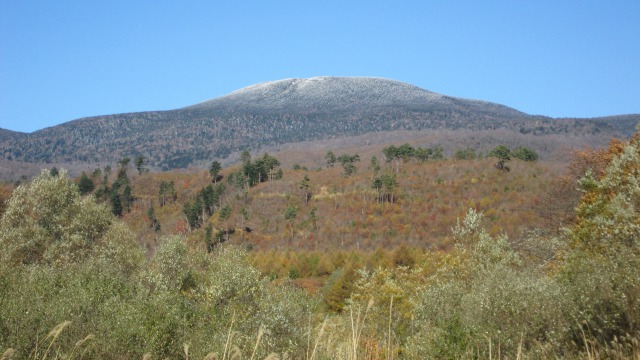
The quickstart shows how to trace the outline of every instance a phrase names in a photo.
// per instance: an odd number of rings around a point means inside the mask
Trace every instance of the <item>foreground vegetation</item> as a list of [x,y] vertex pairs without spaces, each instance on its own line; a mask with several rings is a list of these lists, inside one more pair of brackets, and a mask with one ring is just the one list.
[[[4,357],[23,358],[247,358],[338,359],[447,358],[639,358],[640,280],[637,271],[640,267],[640,183],[640,140],[636,137],[626,143],[616,142],[607,150],[593,153],[580,167],[578,183],[567,180],[581,191],[575,213],[562,223],[563,231],[530,230],[515,236],[486,227],[490,210],[471,202],[467,213],[449,228],[452,245],[439,247],[413,246],[411,241],[395,248],[374,247],[368,253],[355,247],[342,247],[330,261],[311,252],[294,255],[305,267],[288,266],[286,274],[264,271],[270,267],[268,252],[250,252],[242,241],[226,241],[207,248],[202,238],[207,232],[203,223],[199,231],[158,231],[147,224],[149,234],[158,234],[156,247],[140,247],[139,236],[130,229],[137,223],[125,212],[117,219],[109,202],[97,202],[95,196],[83,196],[63,170],[56,174],[44,172],[30,183],[18,187],[9,198],[0,223],[0,349],[8,349]],[[399,204],[388,197],[373,196],[365,203],[388,211],[412,204],[412,191],[406,191]],[[286,199],[282,206],[306,209],[307,192],[302,175],[296,200]],[[291,225],[281,232],[289,245],[305,228],[312,232],[317,225],[310,221],[304,227]],[[324,276],[317,292],[302,291],[299,280],[307,275]],[[251,201],[241,186],[237,196],[228,196],[230,207]],[[206,220],[217,226],[222,205]],[[273,248],[272,257],[291,258]],[[399,158],[395,174],[401,174],[403,163]],[[455,167],[457,163],[439,163],[441,167]],[[349,183],[354,176],[340,178]]]

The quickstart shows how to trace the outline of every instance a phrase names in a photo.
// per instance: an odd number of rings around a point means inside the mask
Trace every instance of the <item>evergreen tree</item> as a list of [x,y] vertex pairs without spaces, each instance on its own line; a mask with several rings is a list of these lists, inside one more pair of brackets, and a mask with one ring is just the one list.
[[78,188],[79,190],[81,195],[84,195],[89,193],[94,190],[95,185],[93,181],[87,176],[85,172],[82,172],[82,173],[78,182]]
[[125,157],[119,161],[119,164],[121,168],[127,168],[131,160],[129,157]]
[[251,161],[251,157],[250,152],[246,149],[244,150],[243,150],[241,154],[240,159],[243,164],[246,164],[250,162]]
[[133,200],[132,190],[131,186],[128,183],[124,186],[122,194],[122,203],[123,209],[126,213],[131,211],[132,204],[134,199]]
[[110,199],[111,207],[113,215],[117,216],[118,217],[122,216],[123,212],[123,208],[119,193],[113,189],[112,188],[110,195]]
[[159,232],[161,228],[160,224],[157,218],[156,219],[155,211],[152,203],[148,208],[147,213],[147,217],[150,223],[150,228],[152,228],[155,232]]
[[476,154],[474,150],[468,147],[464,149],[459,149],[455,152],[454,157],[455,159],[460,160],[472,160],[476,158]]
[[217,195],[213,188],[213,186],[209,184],[201,190],[199,196],[202,198],[204,211],[206,212],[207,216],[213,215],[216,205],[218,200]]
[[141,174],[148,171],[147,167],[146,169],[147,161],[143,155],[139,155],[134,159],[135,166],[140,175]]
[[414,156],[417,160],[421,162],[425,162],[429,160],[433,157],[433,149],[429,148],[426,148],[418,147],[414,149]]
[[291,229],[291,239],[293,242],[294,234],[294,229],[293,222],[297,216],[298,210],[295,206],[289,205],[286,209],[284,213],[285,220],[289,223],[290,231]]
[[343,169],[343,175],[346,177],[353,175],[355,173],[357,169],[355,165],[355,162],[359,162],[360,158],[358,154],[351,155],[345,154],[343,154],[337,158],[337,161],[342,165]]
[[225,223],[226,241],[228,241],[229,240],[230,232],[228,221],[230,217],[232,212],[232,208],[228,205],[224,205],[220,210],[219,214],[219,218],[221,222]]
[[170,201],[177,201],[177,195],[174,184],[173,180],[169,182],[161,181],[160,186],[159,195],[158,193],[160,206],[164,206]]
[[495,165],[496,168],[503,171],[509,171],[509,167],[504,164],[511,159],[511,152],[509,148],[503,145],[499,145],[489,152],[488,157],[494,157],[498,159],[498,161]]
[[515,158],[524,161],[528,161],[530,162],[537,161],[539,157],[537,153],[534,151],[530,149],[525,147],[519,146],[511,152],[511,155]]
[[369,168],[373,171],[374,177],[377,176],[377,175],[381,168],[380,163],[376,156],[375,155],[371,157]]
[[308,203],[311,197],[310,186],[310,180],[306,173],[302,181],[300,182],[299,187],[302,193],[302,196],[306,205]]
[[221,165],[219,161],[213,160],[209,168],[209,172],[212,177],[212,181],[215,183],[217,183],[218,176],[221,169]]
[[110,177],[111,171],[112,169],[110,165],[106,165],[104,170],[103,185],[105,188],[108,187],[109,175]]
[[208,224],[206,228],[205,227],[204,240],[206,247],[208,253],[209,251],[209,253],[213,251],[215,247],[215,244],[213,236],[213,229],[211,224]]
[[336,155],[330,150],[326,152],[325,158],[327,163],[327,167],[333,167],[335,164],[337,160]]
[[439,160],[444,159],[444,152],[442,147],[441,146],[437,146],[433,148],[432,149],[431,159],[433,160]]
[[193,201],[187,201],[183,206],[183,212],[185,215],[190,228],[192,229],[196,229],[200,227],[203,221],[202,214],[202,210],[203,206],[201,197],[197,196]]

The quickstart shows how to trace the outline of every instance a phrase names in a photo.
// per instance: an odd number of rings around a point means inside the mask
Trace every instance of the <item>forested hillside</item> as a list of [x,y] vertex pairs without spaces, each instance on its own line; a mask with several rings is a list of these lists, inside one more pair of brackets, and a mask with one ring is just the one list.
[[[507,131],[510,137],[528,135],[527,147],[548,135],[562,136],[579,139],[579,144],[604,145],[607,139],[616,136],[628,136],[633,132],[640,116],[632,115],[590,119],[557,119],[541,116],[532,116],[502,105],[481,101],[457,98],[434,93],[408,84],[386,79],[321,77],[309,79],[290,79],[255,85],[216,99],[182,109],[110,115],[79,119],[28,134],[0,132],[1,159],[29,163],[68,164],[89,163],[103,166],[117,161],[126,156],[143,155],[155,170],[165,170],[200,165],[213,157],[229,163],[236,158],[225,161],[229,157],[245,149],[257,150],[266,147],[277,148],[287,144],[404,130],[430,132],[447,130],[476,132],[481,136],[486,136],[486,131]],[[549,142],[545,146],[557,149],[557,143]]]
[[636,135],[629,142],[614,140],[607,149],[583,149],[561,172],[548,167],[532,148],[499,146],[480,156],[474,148],[462,148],[446,158],[440,149],[397,143],[365,157],[353,152],[326,151],[321,168],[310,168],[303,161],[286,167],[274,155],[242,153],[239,165],[224,168],[216,158],[210,161],[209,171],[149,172],[143,157],[123,158],[115,165],[70,179],[65,170],[48,169],[32,181],[3,186],[0,195],[7,200],[0,221],[0,348],[6,358],[307,358],[366,359],[377,358],[638,358],[640,296],[637,175],[640,168],[640,144]]

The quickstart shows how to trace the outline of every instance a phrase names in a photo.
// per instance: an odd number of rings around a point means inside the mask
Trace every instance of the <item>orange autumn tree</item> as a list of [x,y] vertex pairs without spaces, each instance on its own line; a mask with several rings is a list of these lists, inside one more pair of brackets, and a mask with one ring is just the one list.
[[592,331],[599,332],[604,340],[610,341],[625,335],[635,333],[640,327],[640,277],[637,272],[640,267],[640,139],[637,133],[628,143],[614,142],[605,155],[612,155],[610,159],[601,159],[609,162],[604,168],[591,168],[579,182],[579,188],[582,193],[581,201],[576,208],[575,224],[568,232],[570,250],[566,256],[563,275],[580,312],[575,314],[576,320],[582,323]]
[[583,149],[574,151],[566,173],[555,180],[548,193],[543,200],[537,212],[546,220],[548,228],[555,229],[559,229],[567,225],[574,223],[576,219],[575,208],[578,204],[582,195],[575,184],[590,170],[593,177],[599,178],[603,176],[607,167],[611,162],[613,158],[621,153],[625,145],[622,140],[614,138],[610,142],[608,148],[592,148],[588,147]]

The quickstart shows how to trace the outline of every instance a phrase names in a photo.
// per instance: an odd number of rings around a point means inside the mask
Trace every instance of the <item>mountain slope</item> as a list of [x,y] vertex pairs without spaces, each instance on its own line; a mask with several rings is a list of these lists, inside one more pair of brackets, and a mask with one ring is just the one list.
[[144,155],[152,166],[159,169],[179,168],[217,158],[222,159],[237,151],[300,142],[399,130],[421,131],[428,130],[504,130],[535,136],[554,134],[588,137],[595,134],[606,137],[618,134],[630,135],[640,119],[640,115],[594,119],[556,119],[529,115],[502,105],[481,101],[464,99],[438,94],[401,82],[381,78],[319,77],[308,79],[289,79],[253,85],[222,97],[180,109],[111,115],[79,119],[28,134],[12,134],[0,137],[0,158],[28,162],[59,163],[87,162],[98,163],[112,163],[126,156]]

